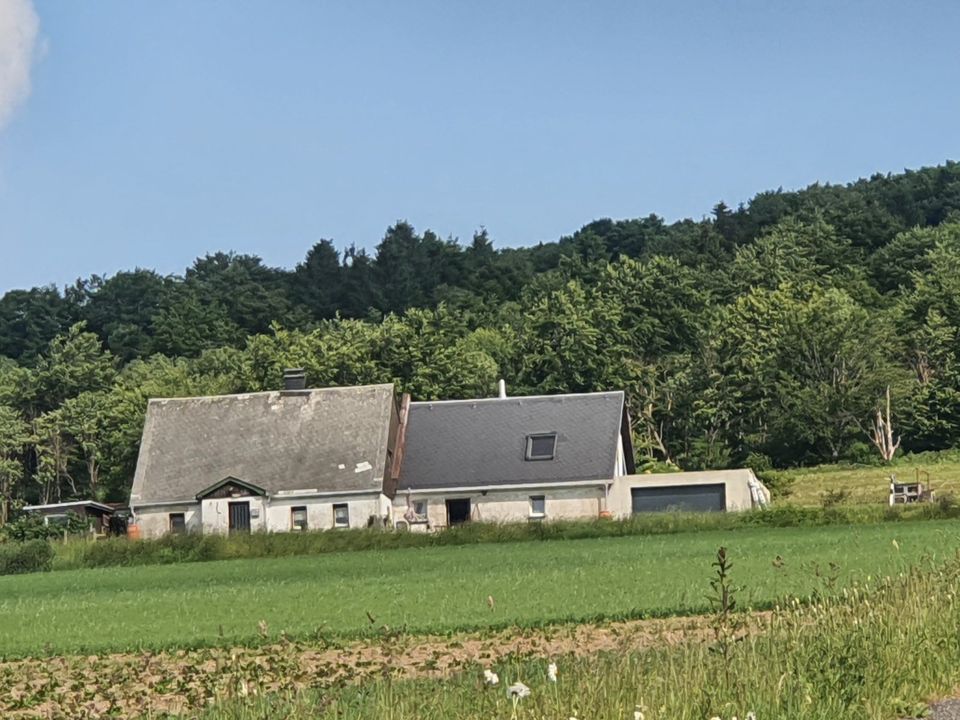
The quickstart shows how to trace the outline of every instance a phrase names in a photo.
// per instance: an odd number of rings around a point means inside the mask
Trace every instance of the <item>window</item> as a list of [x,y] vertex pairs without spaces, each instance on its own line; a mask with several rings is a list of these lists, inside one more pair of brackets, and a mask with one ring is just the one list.
[[554,458],[557,437],[556,433],[529,435],[527,437],[525,460],[550,460]]
[[339,528],[345,528],[349,527],[349,517],[348,504],[344,503],[344,504],[333,504],[334,523],[334,527]]
[[171,513],[169,516],[169,528],[171,533],[176,534],[182,534],[186,532],[185,521],[185,513]]
[[426,519],[427,515],[427,500],[414,500],[413,503],[413,512],[415,516],[419,519]]
[[539,518],[545,517],[545,496],[541,495],[536,496],[530,496],[530,517]]
[[304,531],[308,530],[307,509],[305,506],[291,507],[291,525],[293,530]]

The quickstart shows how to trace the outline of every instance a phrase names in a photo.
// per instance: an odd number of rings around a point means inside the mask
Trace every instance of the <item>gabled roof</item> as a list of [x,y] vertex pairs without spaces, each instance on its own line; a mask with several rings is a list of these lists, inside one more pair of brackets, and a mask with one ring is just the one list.
[[395,401],[392,384],[328,388],[293,392],[265,392],[222,396],[150,400],[130,500],[132,507],[165,502],[194,502],[197,495],[228,477],[241,478],[245,483],[271,494],[282,492],[352,492],[379,491],[382,487],[391,419]]
[[263,496],[267,494],[263,488],[244,481],[238,478],[232,476],[228,476],[206,488],[199,491],[196,496],[197,501],[207,497],[219,489],[227,485],[232,485],[249,491],[252,495],[259,496]]
[[[614,477],[618,440],[623,432],[626,455],[632,455],[623,392],[614,392],[411,403],[406,436],[406,448],[399,481],[399,490],[521,484],[610,479]],[[555,453],[552,460],[526,460],[528,435],[557,433]],[[628,470],[633,467],[630,456]]]

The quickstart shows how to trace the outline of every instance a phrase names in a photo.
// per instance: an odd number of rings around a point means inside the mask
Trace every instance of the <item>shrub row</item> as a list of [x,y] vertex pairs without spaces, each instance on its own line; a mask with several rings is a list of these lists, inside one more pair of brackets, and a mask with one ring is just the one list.
[[889,521],[960,518],[960,506],[948,502],[887,508],[882,506],[838,506],[823,508],[785,506],[739,513],[662,513],[639,515],[623,520],[562,521],[506,524],[473,523],[429,534],[372,529],[317,531],[304,533],[256,533],[245,535],[169,535],[158,539],[132,541],[122,537],[95,541],[78,540],[56,544],[55,569],[87,568],[121,565],[139,565],[317,554],[336,552],[470,544],[652,535],[715,530],[733,530],[749,527],[792,527],[874,523]]
[[55,551],[51,544],[45,540],[37,539],[24,542],[9,542],[0,544],[0,575],[5,575],[50,570],[55,555]]

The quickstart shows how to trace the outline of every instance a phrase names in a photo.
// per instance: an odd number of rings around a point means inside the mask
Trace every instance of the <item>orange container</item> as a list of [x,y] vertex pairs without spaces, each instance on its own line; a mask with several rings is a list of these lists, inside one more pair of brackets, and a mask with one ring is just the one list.
[[127,527],[127,535],[129,539],[136,540],[140,539],[140,530],[139,525],[135,524],[129,524]]

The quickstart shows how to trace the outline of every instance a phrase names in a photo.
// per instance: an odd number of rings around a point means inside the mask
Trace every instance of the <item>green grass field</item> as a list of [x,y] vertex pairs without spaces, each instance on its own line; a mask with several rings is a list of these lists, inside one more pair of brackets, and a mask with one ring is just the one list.
[[891,466],[855,466],[829,465],[789,470],[770,473],[790,481],[790,495],[780,501],[785,503],[809,506],[820,505],[822,498],[826,492],[846,490],[850,493],[847,502],[851,504],[887,504],[890,473],[896,473],[900,481],[914,481],[918,479],[935,490],[938,495],[951,494],[960,496],[960,454],[954,451],[938,453],[926,453],[898,458]]
[[[303,638],[318,630],[347,637],[370,631],[368,612],[381,624],[423,634],[493,626],[530,625],[591,618],[694,613],[705,610],[712,559],[718,546],[727,545],[734,561],[734,580],[743,587],[741,605],[767,606],[782,596],[806,596],[824,582],[816,576],[815,566],[826,572],[831,562],[838,564],[841,584],[879,574],[894,574],[928,556],[937,561],[960,549],[960,523],[952,520],[809,528],[760,528],[667,535],[334,553],[317,556],[79,570],[0,577],[0,656],[198,646],[208,644],[257,642],[257,622],[265,620],[274,636],[281,631]],[[495,609],[488,608],[487,596],[495,598]],[[779,554],[783,567],[772,564]]]

